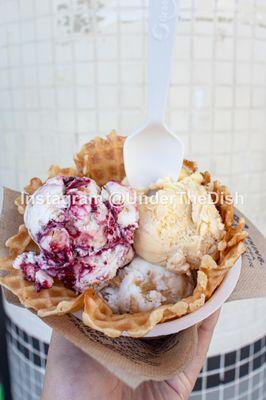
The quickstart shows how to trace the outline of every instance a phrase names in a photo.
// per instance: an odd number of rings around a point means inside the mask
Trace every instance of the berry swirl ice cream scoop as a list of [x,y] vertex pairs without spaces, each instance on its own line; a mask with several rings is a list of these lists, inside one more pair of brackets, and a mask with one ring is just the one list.
[[52,286],[55,278],[63,281],[66,286],[71,288],[78,292],[82,292],[90,286],[97,285],[114,277],[118,269],[129,263],[134,255],[132,245],[134,237],[134,232],[138,225],[138,211],[133,190],[127,186],[111,181],[101,188],[90,178],[56,176],[47,180],[45,184],[35,192],[27,205],[24,216],[24,221],[31,237],[39,245],[40,253],[26,252],[19,255],[15,260],[13,266],[23,272],[26,279],[34,282],[37,291],[43,288],[48,288]]

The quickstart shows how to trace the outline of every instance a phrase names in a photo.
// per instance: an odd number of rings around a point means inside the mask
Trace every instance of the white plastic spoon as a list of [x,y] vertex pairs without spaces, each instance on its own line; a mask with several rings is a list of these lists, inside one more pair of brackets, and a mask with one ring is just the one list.
[[165,124],[165,110],[170,77],[170,70],[173,46],[176,29],[176,24],[179,12],[178,4],[179,0],[150,0],[149,5],[148,53],[148,66],[147,70],[148,90],[148,122],[142,127],[127,137],[124,146],[124,159],[126,175],[131,186],[138,188],[145,187],[160,178],[169,177],[174,178],[178,177],[182,166],[184,149],[183,143]]

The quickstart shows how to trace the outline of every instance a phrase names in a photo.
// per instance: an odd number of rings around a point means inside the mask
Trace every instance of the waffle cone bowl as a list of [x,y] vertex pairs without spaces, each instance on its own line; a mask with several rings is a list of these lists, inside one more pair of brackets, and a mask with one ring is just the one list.
[[[212,183],[209,172],[203,172],[203,184],[210,191],[216,194],[217,201],[216,205],[225,228],[224,236],[218,244],[218,249],[216,254],[212,256],[206,254],[202,258],[199,268],[196,272],[196,283],[192,295],[181,300],[174,304],[166,304],[147,312],[115,314],[105,301],[91,288],[78,296],[73,290],[65,288],[62,282],[56,280],[51,288],[36,292],[33,283],[25,280],[22,272],[13,268],[12,263],[17,256],[26,251],[33,251],[38,252],[38,248],[31,238],[24,224],[18,224],[17,233],[5,241],[8,254],[0,258],[0,284],[17,296],[22,305],[33,310],[41,317],[60,315],[81,311],[83,324],[112,337],[122,336],[125,332],[132,337],[143,337],[158,324],[177,319],[198,309],[204,305],[222,283],[227,273],[245,251],[244,239],[248,236],[244,229],[245,222],[242,218],[234,225],[234,211],[233,204],[224,201],[225,196],[230,195],[228,189],[217,181]],[[123,145],[125,138],[112,131],[106,138],[96,138],[84,145],[74,158],[75,166],[63,169],[56,165],[51,166],[48,172],[48,177],[53,177],[57,175],[87,177],[92,178],[100,187],[111,180],[121,182],[125,176],[123,157]],[[25,208],[25,199],[33,194],[43,183],[41,179],[34,177],[25,188],[23,194],[15,199],[19,222],[19,214],[23,215]],[[183,177],[188,176],[195,172],[197,168],[196,163],[185,160],[181,174]]]

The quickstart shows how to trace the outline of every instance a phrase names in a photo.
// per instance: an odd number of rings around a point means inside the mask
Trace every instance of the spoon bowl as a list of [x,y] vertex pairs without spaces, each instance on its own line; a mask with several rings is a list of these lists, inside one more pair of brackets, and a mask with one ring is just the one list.
[[124,154],[126,174],[128,180],[133,187],[140,188],[145,187],[162,177],[169,177],[175,179],[177,179],[182,166],[184,151],[184,147],[182,141],[164,125],[157,123],[149,123],[138,130],[127,138],[124,145]]

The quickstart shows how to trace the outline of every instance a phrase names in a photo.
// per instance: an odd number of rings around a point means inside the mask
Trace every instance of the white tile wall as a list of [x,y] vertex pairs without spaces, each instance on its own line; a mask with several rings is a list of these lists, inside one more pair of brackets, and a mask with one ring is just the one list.
[[[31,0],[0,0],[0,183],[20,190],[32,175],[43,176],[51,163],[58,163],[64,166],[72,164],[72,156],[82,144],[97,134],[103,135],[115,127],[121,134],[126,134],[143,122],[146,115],[146,30],[147,0],[132,1],[82,0],[35,1]],[[222,178],[231,188],[245,194],[245,202],[240,208],[266,232],[266,187],[265,183],[266,163],[266,134],[265,130],[266,100],[266,28],[264,23],[266,14],[263,2],[244,0],[181,0],[181,14],[177,32],[167,114],[169,125],[180,134],[186,146],[186,156],[197,160],[203,169],[210,169],[216,177]],[[238,309],[236,305],[226,305],[216,334],[215,349],[227,345],[229,333],[239,340],[239,345],[247,340],[249,334],[253,340],[254,330],[250,325],[251,317],[266,304],[256,300]],[[241,321],[245,329],[237,330],[232,321]],[[261,313],[258,324],[266,325],[265,314]],[[237,344],[236,339],[232,339],[231,343]]]

